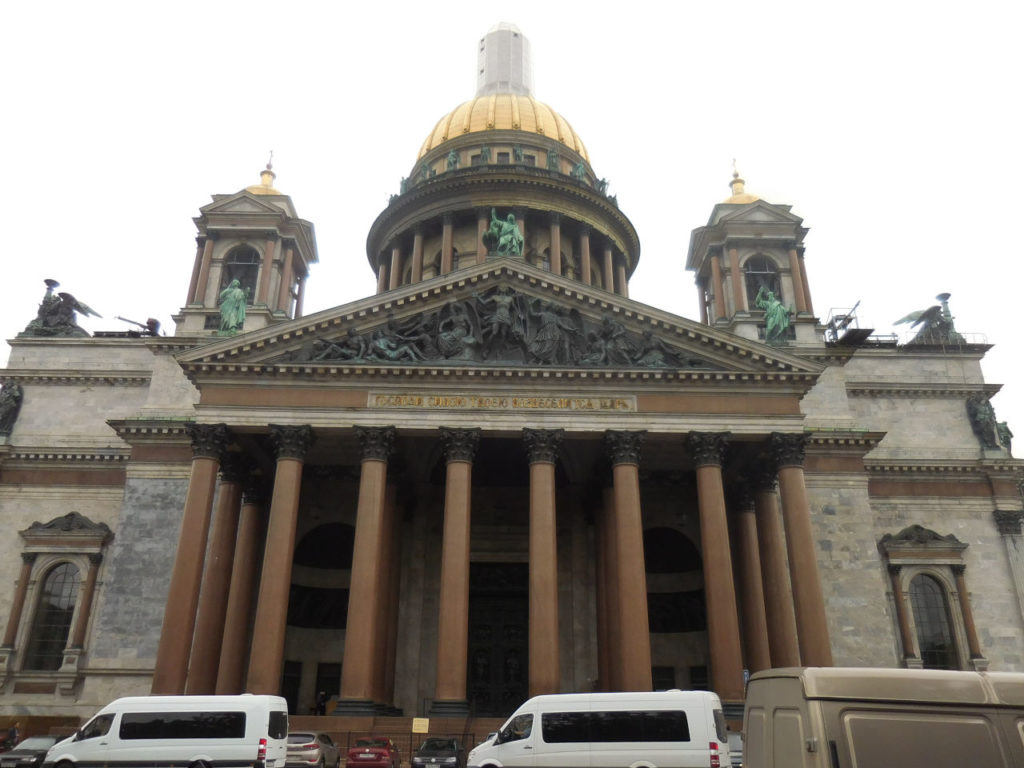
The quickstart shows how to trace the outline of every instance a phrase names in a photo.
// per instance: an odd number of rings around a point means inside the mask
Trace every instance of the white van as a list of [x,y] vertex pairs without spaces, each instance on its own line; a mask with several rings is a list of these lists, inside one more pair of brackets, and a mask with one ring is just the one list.
[[103,708],[71,737],[60,742],[50,749],[42,765],[47,768],[75,768],[79,766],[101,765],[105,766],[176,765],[189,768],[210,768],[221,764],[249,768],[284,768],[287,754],[288,713],[286,700],[278,696],[256,695],[212,696],[153,696],[120,698]]
[[902,768],[1019,768],[1024,765],[1024,674],[928,670],[852,668],[780,668],[755,673],[748,683],[744,724],[744,765],[748,768],[836,768],[898,765]]
[[468,755],[469,768],[502,768],[516,766],[562,766],[569,768],[629,767],[634,768],[725,768],[731,764],[726,726],[719,697],[711,691],[674,691],[545,695],[529,699],[508,720],[493,739],[474,748]]

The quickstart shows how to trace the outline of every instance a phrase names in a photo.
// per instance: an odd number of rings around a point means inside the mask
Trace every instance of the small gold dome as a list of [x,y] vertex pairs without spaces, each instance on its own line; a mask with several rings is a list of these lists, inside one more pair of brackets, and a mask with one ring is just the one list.
[[722,202],[726,204],[746,204],[754,202],[760,199],[759,197],[745,192],[745,183],[744,179],[740,178],[738,171],[734,170],[733,177],[730,186],[733,194]]
[[282,195],[282,193],[273,187],[273,182],[277,175],[272,170],[271,164],[269,161],[267,166],[260,174],[260,183],[246,187],[244,191],[257,195]]
[[565,119],[547,105],[529,96],[506,93],[495,93],[478,97],[459,106],[439,120],[421,147],[418,159],[448,140],[467,134],[492,130],[519,130],[536,133],[558,141],[579,154],[589,163],[589,158],[583,142]]

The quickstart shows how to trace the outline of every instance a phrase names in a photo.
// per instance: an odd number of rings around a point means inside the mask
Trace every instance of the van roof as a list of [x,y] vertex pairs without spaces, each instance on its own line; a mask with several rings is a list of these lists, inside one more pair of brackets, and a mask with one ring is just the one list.
[[639,702],[666,704],[671,702],[719,700],[716,693],[708,691],[694,691],[668,690],[653,692],[614,692],[540,695],[529,699],[526,704],[536,704],[548,706],[579,706],[587,704],[604,704],[624,706]]
[[123,710],[144,711],[155,707],[160,711],[169,711],[173,709],[184,711],[207,709],[227,709],[233,707],[244,709],[260,706],[266,706],[276,709],[287,709],[287,702],[282,697],[269,695],[244,694],[240,695],[164,695],[123,697],[115,700],[106,705],[103,710]]
[[1024,673],[984,673],[961,671],[834,667],[808,667],[804,668],[784,668],[761,671],[752,676],[751,681],[772,678],[795,678],[800,680],[806,697],[813,699],[850,699],[880,701],[891,701],[1024,706]]

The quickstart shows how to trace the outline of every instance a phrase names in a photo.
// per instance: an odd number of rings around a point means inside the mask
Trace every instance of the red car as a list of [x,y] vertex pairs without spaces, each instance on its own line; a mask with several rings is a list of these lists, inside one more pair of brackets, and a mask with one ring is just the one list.
[[389,737],[379,736],[356,739],[356,745],[348,750],[346,762],[346,768],[362,767],[371,768],[400,768],[401,760],[397,746]]

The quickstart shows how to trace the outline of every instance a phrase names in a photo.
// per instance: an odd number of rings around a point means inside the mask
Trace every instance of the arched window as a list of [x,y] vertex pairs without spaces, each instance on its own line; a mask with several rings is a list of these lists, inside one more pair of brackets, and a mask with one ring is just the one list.
[[782,301],[781,285],[778,269],[773,260],[762,254],[757,254],[747,259],[743,267],[747,293],[748,306],[752,309],[756,308],[755,301],[761,286],[773,292],[776,298]]
[[75,565],[65,562],[57,565],[49,571],[44,579],[26,649],[25,668],[32,670],[55,671],[61,668],[80,585],[80,571]]
[[259,253],[253,248],[249,246],[239,246],[230,251],[225,258],[221,281],[221,289],[227,287],[234,279],[238,279],[242,289],[247,291],[247,304],[251,304],[256,292],[261,259]]
[[920,573],[911,580],[909,594],[923,667],[933,669],[959,669],[958,656],[953,636],[949,607],[946,591],[935,577]]

